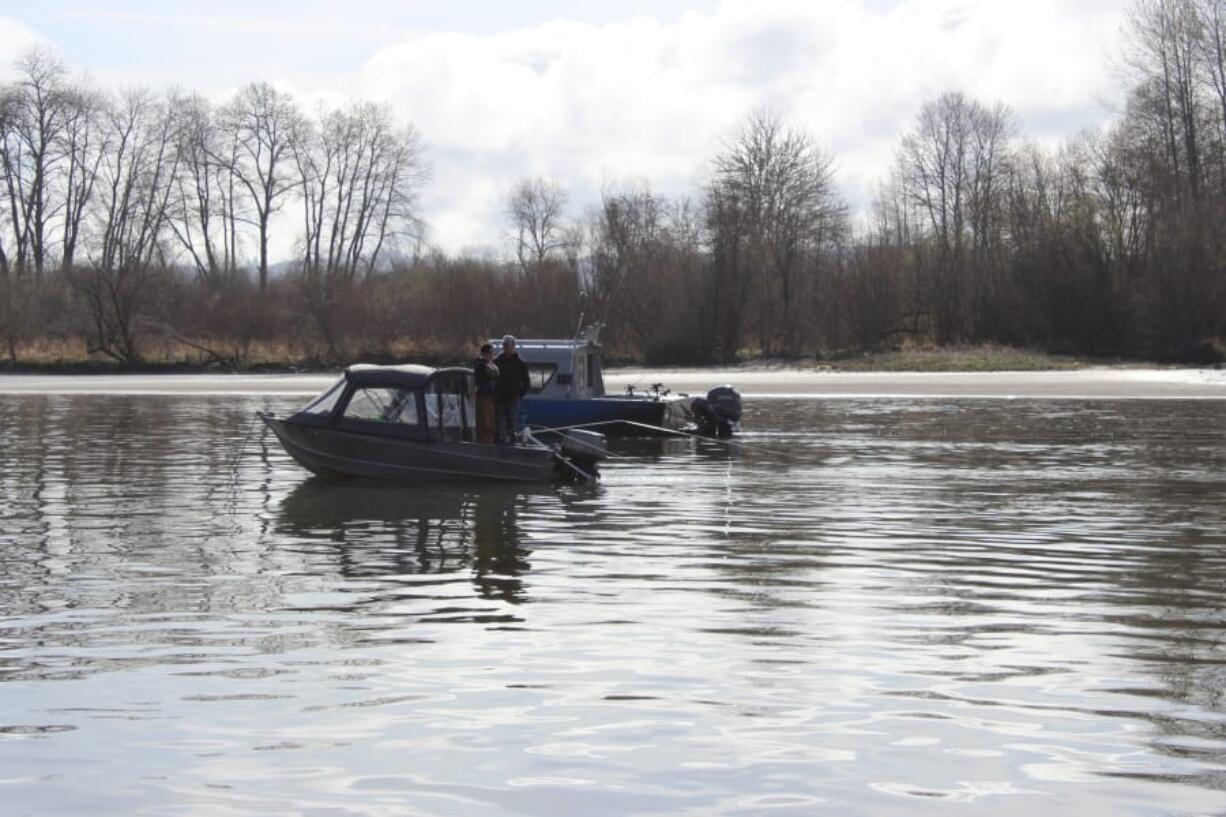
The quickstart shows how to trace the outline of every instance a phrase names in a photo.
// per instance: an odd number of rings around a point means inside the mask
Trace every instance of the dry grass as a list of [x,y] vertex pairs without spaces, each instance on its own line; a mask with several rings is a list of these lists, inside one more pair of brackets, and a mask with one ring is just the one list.
[[[288,341],[261,341],[251,343],[242,356],[232,348],[217,348],[218,352],[241,359],[237,366],[221,365],[207,355],[175,342],[148,342],[144,348],[144,361],[135,370],[226,370],[251,371],[324,369],[355,362],[391,363],[418,362],[433,365],[465,363],[471,355],[467,350],[436,342],[417,342],[401,338],[386,343],[381,349],[343,349],[341,360],[330,360],[324,349],[303,347]],[[996,345],[978,345],[962,347],[911,347],[894,351],[830,358],[817,362],[820,367],[852,372],[964,372],[1072,370],[1105,362]],[[124,368],[105,356],[89,354],[80,339],[48,339],[46,338],[18,346],[19,369],[50,371],[117,371]],[[742,365],[757,367],[776,365],[792,369],[799,361],[770,360],[743,356]],[[633,361],[623,361],[628,365],[638,365]]]
[[[181,343],[149,340],[142,344],[142,362],[133,366],[121,366],[108,356],[88,353],[85,342],[79,339],[44,338],[17,345],[17,370],[78,372],[85,371],[230,370],[245,371],[292,370],[331,368],[355,362],[393,363],[402,362],[418,362],[436,365],[464,362],[470,357],[466,350],[458,350],[441,343],[421,343],[402,338],[391,341],[382,348],[372,349],[355,348],[341,350],[341,360],[332,360],[325,349],[314,346],[307,348],[289,341],[277,340],[252,342],[245,349],[203,341],[199,345],[210,348],[227,360],[238,360],[237,364],[219,363],[216,357]],[[4,370],[7,360],[0,359],[0,370]]]

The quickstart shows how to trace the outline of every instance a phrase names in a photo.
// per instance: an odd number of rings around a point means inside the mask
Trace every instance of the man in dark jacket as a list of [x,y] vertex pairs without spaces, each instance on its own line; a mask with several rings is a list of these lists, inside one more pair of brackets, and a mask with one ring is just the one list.
[[486,343],[480,347],[480,355],[473,364],[476,392],[476,420],[477,442],[484,444],[491,444],[495,443],[497,383],[499,379],[499,369],[494,363],[493,345]]
[[496,416],[497,442],[507,444],[513,444],[519,432],[519,418],[520,400],[528,391],[530,382],[527,364],[519,356],[516,349],[516,340],[512,335],[506,335],[502,342],[502,352],[494,361],[500,374],[497,381],[495,410]]

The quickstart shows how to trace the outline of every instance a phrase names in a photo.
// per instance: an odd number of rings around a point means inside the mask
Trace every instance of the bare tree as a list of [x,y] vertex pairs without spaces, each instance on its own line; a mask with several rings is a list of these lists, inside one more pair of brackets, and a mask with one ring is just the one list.
[[178,119],[178,151],[181,158],[181,172],[178,176],[168,225],[195,267],[198,278],[211,290],[216,290],[232,279],[238,269],[236,223],[241,214],[235,169],[237,141],[220,126],[217,113],[206,99],[196,93],[172,98],[172,112]]
[[167,269],[167,259],[163,241],[169,222],[180,164],[178,118],[171,113],[168,105],[142,90],[126,92],[108,115],[111,147],[100,166],[101,189],[96,228],[100,240],[91,256],[90,269],[79,274],[75,283],[88,304],[92,326],[90,349],[127,364],[140,358],[139,341],[160,275]]
[[35,48],[17,59],[18,79],[5,95],[5,129],[0,135],[0,162],[14,243],[14,265],[19,276],[30,270],[40,276],[46,266],[52,239],[52,224],[63,204],[55,198],[52,180],[57,166],[64,158],[62,136],[70,116],[70,102],[63,63],[49,51]]
[[21,221],[12,183],[11,152],[15,143],[15,137],[13,133],[16,95],[11,88],[0,86],[0,171],[4,183],[3,190],[4,202],[0,209],[0,278],[7,279],[10,273],[10,263],[8,254],[5,249],[6,233],[11,231],[19,244],[21,237]]
[[1199,45],[1199,60],[1209,88],[1212,94],[1212,105],[1215,109],[1215,119],[1217,156],[1217,179],[1219,186],[1226,187],[1226,0],[1197,0],[1197,12],[1201,22],[1201,39]]
[[1128,18],[1128,59],[1139,81],[1133,95],[1131,117],[1138,122],[1147,120],[1161,136],[1169,191],[1172,195],[1198,197],[1202,186],[1201,100],[1197,91],[1200,79],[1200,59],[1203,54],[1201,18],[1195,0],[1137,0]]
[[303,256],[305,268],[312,274],[351,281],[374,270],[386,248],[421,235],[421,223],[417,210],[418,191],[429,172],[422,159],[419,134],[411,125],[398,126],[390,107],[357,102],[346,109],[323,114],[318,127],[305,129],[294,150],[304,208]]
[[740,211],[734,222],[745,234],[739,243],[750,269],[766,274],[759,291],[759,334],[763,351],[795,352],[800,342],[799,310],[803,302],[815,297],[815,281],[825,252],[843,237],[846,226],[846,208],[835,190],[832,159],[821,151],[812,135],[802,130],[786,128],[776,114],[760,110],[749,117],[729,147],[716,157],[712,188],[721,209],[734,207]]
[[384,259],[390,262],[395,250],[421,240],[423,229],[416,198],[428,174],[417,130],[410,125],[398,125],[390,107],[360,102],[339,110],[321,111],[318,122],[304,126],[293,150],[299,179],[303,221],[301,290],[307,310],[326,342],[331,358],[339,358],[339,339],[354,320],[350,309],[355,285],[369,280]]
[[904,136],[899,158],[904,188],[925,221],[926,233],[936,254],[923,265],[930,281],[931,305],[937,338],[943,343],[967,338],[982,317],[980,310],[985,270],[993,264],[992,252],[999,244],[999,207],[1013,126],[1010,112],[1001,105],[989,109],[957,92],[945,93],[922,107],[915,130]]
[[102,93],[82,83],[67,92],[67,116],[62,138],[66,167],[62,175],[63,195],[63,227],[61,266],[64,271],[71,269],[76,261],[76,255],[102,161],[110,149],[109,138],[110,132],[105,126],[104,119],[109,101]]
[[519,181],[508,196],[506,214],[515,236],[516,253],[521,269],[527,270],[532,263],[540,264],[566,247],[571,239],[563,221],[567,195],[565,191],[558,183],[538,177]]
[[1219,226],[1226,213],[1226,136],[1221,92],[1222,4],[1211,0],[1139,0],[1133,7],[1126,33],[1126,54],[1135,82],[1126,113],[1117,130],[1112,164],[1119,169],[1130,192],[1139,196],[1144,227],[1141,254],[1131,287],[1131,314],[1143,332],[1143,346],[1179,355],[1226,330],[1226,271],[1222,260],[1225,249]]
[[271,216],[283,206],[288,196],[301,182],[293,167],[293,148],[303,129],[303,118],[292,98],[267,83],[252,83],[243,87],[222,112],[223,126],[232,138],[234,145],[231,170],[247,193],[249,202],[254,209],[254,223],[258,232],[259,254],[259,279],[261,291],[267,288],[268,268],[269,223]]
[[734,360],[741,347],[745,332],[747,304],[755,279],[754,249],[748,238],[753,228],[745,205],[736,190],[712,182],[704,198],[704,222],[712,271],[710,285],[695,295],[702,300],[702,309],[708,316],[705,322],[713,339],[712,354],[724,363]]
[[649,336],[660,304],[659,289],[664,271],[664,222],[667,204],[644,186],[619,192],[603,191],[599,209],[592,213],[588,230],[591,271],[591,293],[595,319],[612,322],[611,337],[640,346]]
[[619,189],[604,188],[599,206],[588,212],[584,233],[586,237],[584,287],[587,294],[587,318],[607,324],[604,341],[621,354],[636,355],[652,360],[675,357],[690,362],[707,362],[711,347],[697,310],[691,308],[705,290],[706,265],[703,249],[703,227],[701,215],[689,199],[672,201],[653,192],[643,181]]

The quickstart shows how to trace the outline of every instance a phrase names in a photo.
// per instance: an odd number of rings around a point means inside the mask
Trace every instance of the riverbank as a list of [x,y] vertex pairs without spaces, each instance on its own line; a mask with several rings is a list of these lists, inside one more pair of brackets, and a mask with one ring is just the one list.
[[739,367],[719,370],[697,369],[625,369],[608,372],[606,379],[610,393],[632,386],[642,389],[659,382],[676,391],[701,392],[719,383],[730,383],[747,396],[775,396],[841,398],[854,397],[1100,399],[1226,399],[1226,371],[1213,369],[1097,367],[1058,371],[973,372],[836,371],[827,369]]
[[964,347],[909,348],[898,350],[845,356],[830,360],[826,365],[836,371],[873,372],[1002,372],[1025,371],[1062,371],[1109,365],[1114,366],[1133,365],[1119,360],[1095,360],[1091,358],[1054,354],[1023,348],[984,344]]
[[[1036,350],[988,344],[954,347],[916,347],[882,352],[842,355],[826,359],[800,358],[781,359],[745,357],[733,369],[805,369],[841,372],[983,372],[1060,371],[1105,367],[1159,367],[1155,361],[1136,361],[1051,354]],[[0,374],[95,375],[132,374],[283,374],[336,371],[336,366],[316,359],[297,357],[284,347],[262,348],[249,354],[242,362],[221,363],[217,359],[173,353],[170,349],[134,364],[122,364],[104,357],[86,355],[71,345],[39,346],[18,357],[17,363],[0,363]],[[433,346],[429,349],[399,350],[395,358],[382,354],[358,354],[353,361],[384,364],[405,361],[437,366],[467,364],[469,359],[460,353]],[[638,367],[632,358],[619,357],[606,349],[606,366]],[[699,370],[719,367],[695,366]],[[665,363],[662,368],[675,368]],[[1196,361],[1203,364],[1215,361]]]
[[[1020,398],[1047,399],[1226,399],[1226,371],[1216,369],[1109,367],[1096,367],[1059,371],[1005,372],[844,372],[824,368],[749,365],[727,368],[611,369],[605,373],[608,393],[623,393],[629,386],[642,391],[658,383],[677,392],[702,393],[716,384],[731,383],[749,399],[776,397],[852,398],[860,397],[982,399]],[[306,397],[318,393],[337,377],[336,371],[288,374],[117,374],[92,376],[35,374],[0,375],[0,394],[293,395]]]

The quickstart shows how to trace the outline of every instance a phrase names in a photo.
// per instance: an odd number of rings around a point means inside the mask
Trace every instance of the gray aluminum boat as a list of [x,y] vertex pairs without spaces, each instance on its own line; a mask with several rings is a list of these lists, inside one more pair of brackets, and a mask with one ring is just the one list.
[[547,445],[526,432],[514,446],[475,443],[473,372],[463,368],[432,368],[418,365],[378,366],[359,364],[347,368],[342,377],[303,409],[287,417],[260,414],[292,459],[315,474],[332,477],[362,477],[397,480],[478,479],[513,482],[594,479],[598,462],[608,454],[603,435],[587,431],[573,431]]

